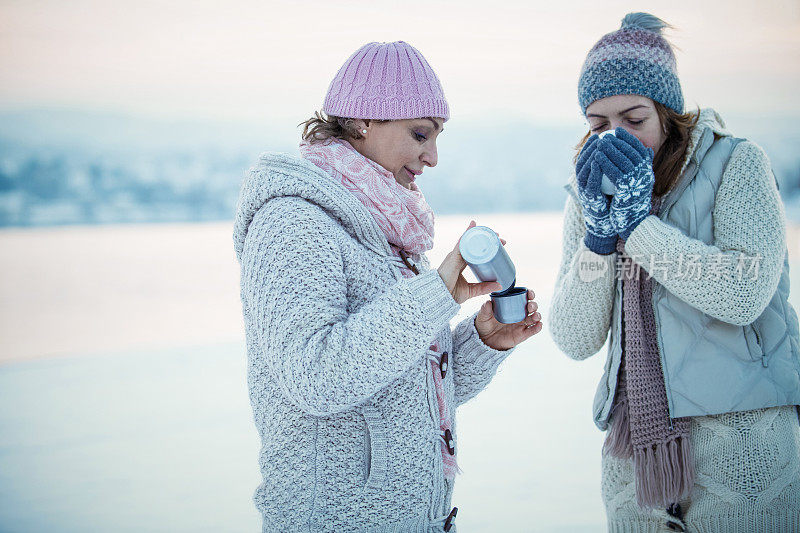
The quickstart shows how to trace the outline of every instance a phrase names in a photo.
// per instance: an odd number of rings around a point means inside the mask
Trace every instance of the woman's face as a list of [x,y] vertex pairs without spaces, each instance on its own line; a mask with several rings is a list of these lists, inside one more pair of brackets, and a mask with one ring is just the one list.
[[587,106],[586,117],[590,125],[591,133],[600,133],[607,130],[621,127],[639,139],[645,146],[653,149],[654,153],[658,153],[666,138],[664,130],[652,100],[646,97],[635,95],[615,95],[598,100]]
[[439,118],[425,118],[421,119],[407,119],[382,122],[358,120],[356,122],[363,138],[350,141],[354,148],[364,156],[374,161],[393,174],[396,181],[402,186],[410,189],[413,182],[423,171],[424,167],[435,167],[438,161],[436,142],[438,136],[443,130],[443,120]]

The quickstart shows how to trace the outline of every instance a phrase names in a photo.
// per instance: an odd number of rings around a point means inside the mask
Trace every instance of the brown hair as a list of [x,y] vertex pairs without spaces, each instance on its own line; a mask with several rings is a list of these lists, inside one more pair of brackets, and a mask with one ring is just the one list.
[[[363,137],[355,123],[355,119],[349,118],[326,115],[324,112],[316,111],[313,117],[299,124],[298,126],[303,126],[302,139],[312,143],[325,141],[330,138],[334,138],[346,140],[357,140]],[[388,122],[384,120],[371,120],[378,123]]]
[[[655,178],[654,191],[655,196],[662,196],[674,186],[680,176],[691,137],[691,133],[696,124],[699,117],[699,110],[680,114],[658,102],[653,101],[661,125],[665,128],[666,136],[664,142],[654,158],[653,166]],[[576,147],[575,162],[581,149],[592,133],[589,130]]]

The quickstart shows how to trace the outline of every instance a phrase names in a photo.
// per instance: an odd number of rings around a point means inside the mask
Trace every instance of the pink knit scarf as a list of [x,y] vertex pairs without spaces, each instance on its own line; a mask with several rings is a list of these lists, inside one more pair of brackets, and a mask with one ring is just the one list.
[[335,178],[347,189],[356,196],[369,211],[387,238],[388,242],[414,255],[419,255],[431,249],[433,245],[434,229],[434,216],[422,193],[412,181],[410,190],[401,186],[391,173],[375,162],[360,154],[347,141],[333,138],[320,142],[310,143],[306,141],[300,142],[300,151],[302,156]]

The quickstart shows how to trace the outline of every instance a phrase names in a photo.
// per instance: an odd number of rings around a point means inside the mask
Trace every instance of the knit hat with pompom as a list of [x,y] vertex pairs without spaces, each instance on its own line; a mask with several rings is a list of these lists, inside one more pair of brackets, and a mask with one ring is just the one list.
[[679,113],[683,113],[684,103],[682,91],[678,77],[675,56],[671,46],[661,34],[662,30],[669,25],[655,16],[645,13],[629,13],[623,19],[620,29],[603,36],[588,53],[579,78],[578,90],[579,102],[584,115],[588,106],[595,101],[610,96],[628,94],[645,96]]

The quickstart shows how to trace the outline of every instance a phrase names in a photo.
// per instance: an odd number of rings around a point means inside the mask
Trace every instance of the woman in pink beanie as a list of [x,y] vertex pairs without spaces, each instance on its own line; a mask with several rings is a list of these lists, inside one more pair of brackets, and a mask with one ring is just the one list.
[[431,532],[455,531],[456,508],[450,508],[458,446],[454,410],[486,387],[512,348],[543,329],[532,290],[528,292],[527,317],[517,324],[501,324],[494,319],[490,301],[451,330],[450,323],[464,301],[499,289],[498,282],[468,283],[462,274],[466,265],[456,245],[437,269],[431,269],[425,253],[432,248],[434,216],[416,182],[426,167],[434,167],[438,160],[436,142],[450,111],[437,76],[418,50],[403,42],[365,44],[346,61],[330,84],[322,112],[305,122],[299,157],[273,153],[264,154],[243,183],[234,230],[235,249],[241,265],[241,291],[248,349],[248,382],[254,417],[262,442],[260,464],[263,480],[253,498],[263,517],[263,531],[310,531]]

